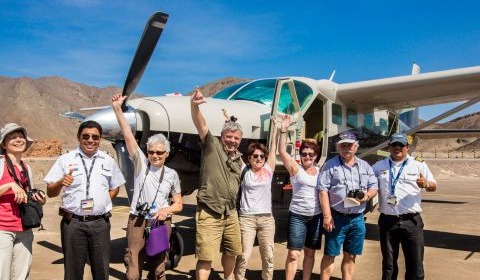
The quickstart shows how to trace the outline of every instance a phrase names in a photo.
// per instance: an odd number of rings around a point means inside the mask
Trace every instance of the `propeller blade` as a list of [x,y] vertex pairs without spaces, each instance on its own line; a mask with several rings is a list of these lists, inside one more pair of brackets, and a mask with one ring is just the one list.
[[133,198],[134,188],[134,168],[133,163],[129,157],[125,142],[124,140],[117,140],[114,144],[114,148],[116,152],[119,166],[126,180],[125,186],[129,202],[129,206],[131,203]]
[[65,117],[67,117],[73,119],[82,120],[82,122],[85,118],[86,117],[78,113],[74,112],[64,112],[66,113],[61,113],[58,115]]
[[[130,67],[125,83],[122,94],[124,96],[129,96],[135,89],[140,80],[161,35],[169,16],[168,14],[161,12],[157,12],[151,15],[146,25]],[[122,110],[124,110],[126,99],[122,105]]]

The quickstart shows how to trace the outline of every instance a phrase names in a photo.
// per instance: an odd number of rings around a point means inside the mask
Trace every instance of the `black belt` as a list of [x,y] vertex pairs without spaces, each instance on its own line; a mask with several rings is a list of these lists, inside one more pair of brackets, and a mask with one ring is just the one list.
[[382,213],[380,214],[386,217],[391,218],[392,218],[400,220],[409,220],[420,214],[421,213],[416,212],[414,213],[408,213],[397,215],[391,215]]
[[110,212],[108,212],[108,213],[100,215],[88,215],[82,216],[74,214],[72,214],[72,218],[74,218],[84,222],[92,221],[104,218],[110,218],[111,216]]
[[338,216],[341,216],[353,218],[357,217],[363,214],[364,213],[342,213],[337,211],[332,208],[331,209],[332,214],[334,214]]

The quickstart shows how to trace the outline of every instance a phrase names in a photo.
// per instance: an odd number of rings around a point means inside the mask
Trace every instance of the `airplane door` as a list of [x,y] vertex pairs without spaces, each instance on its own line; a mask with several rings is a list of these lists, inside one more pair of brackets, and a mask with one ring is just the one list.
[[[279,116],[287,114],[292,116],[294,123],[295,124],[288,129],[287,142],[287,151],[293,156],[300,161],[298,148],[299,149],[301,141],[301,131],[303,124],[303,120],[301,115],[299,102],[295,88],[293,79],[289,78],[279,79],[276,82],[272,107],[271,116],[280,122]],[[271,137],[274,127],[272,118],[270,121],[270,126],[268,138],[268,147],[270,148],[272,143],[275,139]],[[280,161],[279,156],[277,158],[277,165]]]

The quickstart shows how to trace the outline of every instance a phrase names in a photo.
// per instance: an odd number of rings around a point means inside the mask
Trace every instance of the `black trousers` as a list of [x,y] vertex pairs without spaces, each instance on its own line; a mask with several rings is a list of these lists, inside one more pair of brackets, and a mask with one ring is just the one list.
[[405,276],[405,280],[411,280],[424,279],[424,271],[423,264],[424,250],[423,221],[420,214],[412,215],[405,217],[398,217],[389,215],[381,214],[378,222],[380,233],[380,240],[382,256],[382,280],[393,280],[397,279],[398,273],[398,266],[397,262],[399,253],[399,245],[401,244],[405,260],[406,269]]
[[73,218],[67,223],[64,217],[61,222],[61,235],[62,247],[64,255],[64,268],[65,272],[64,277],[65,280],[83,280],[84,270],[88,255],[90,260],[91,272],[94,280],[107,280],[109,276],[110,248],[110,222],[108,218],[101,218],[96,220],[84,222],[77,219]]

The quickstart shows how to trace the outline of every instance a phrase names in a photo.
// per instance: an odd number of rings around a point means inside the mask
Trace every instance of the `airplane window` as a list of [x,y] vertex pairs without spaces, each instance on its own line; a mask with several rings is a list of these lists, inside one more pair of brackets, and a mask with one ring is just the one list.
[[347,126],[353,128],[357,128],[358,126],[358,118],[357,111],[353,109],[349,108],[347,108]]
[[[247,100],[260,103],[268,106],[272,106],[275,86],[276,84],[276,79],[263,79],[251,82],[247,82],[234,85],[224,89],[213,96],[213,98],[219,99],[240,100]],[[294,83],[299,103],[302,108],[313,95],[313,90],[307,85],[298,81],[294,81]],[[292,102],[281,98],[280,102]],[[286,109],[286,103],[280,107]]]
[[333,103],[332,106],[332,121],[333,123],[338,125],[342,125],[342,109],[341,105],[340,105]]
[[365,113],[364,116],[364,127],[369,130],[373,130],[374,126],[374,118],[372,113]]
[[276,80],[274,79],[267,79],[265,80],[258,80],[245,85],[244,87],[237,91],[234,95],[229,98],[229,100],[247,100],[260,103],[271,107],[273,101],[273,97]]
[[236,84],[223,89],[223,90],[220,91],[213,96],[212,97],[212,98],[221,99],[227,99],[237,90],[244,85],[248,83],[247,82],[243,82],[243,83]]

